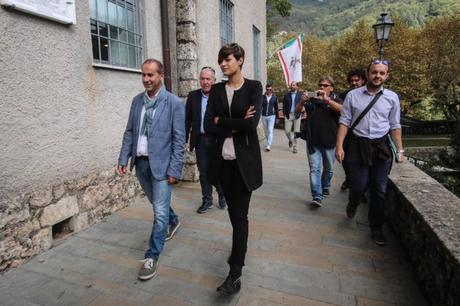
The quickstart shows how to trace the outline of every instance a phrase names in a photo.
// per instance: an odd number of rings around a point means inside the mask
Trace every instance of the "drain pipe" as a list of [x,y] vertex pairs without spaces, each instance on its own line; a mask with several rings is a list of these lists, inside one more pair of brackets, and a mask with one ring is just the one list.
[[170,91],[172,90],[171,73],[171,65],[170,50],[169,27],[168,4],[168,0],[160,0],[161,23],[162,43],[163,60],[164,70],[164,83],[167,90]]

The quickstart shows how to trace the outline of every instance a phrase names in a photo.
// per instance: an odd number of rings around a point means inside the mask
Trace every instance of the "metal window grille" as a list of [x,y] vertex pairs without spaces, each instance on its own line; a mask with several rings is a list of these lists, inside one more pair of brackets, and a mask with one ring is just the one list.
[[261,74],[260,70],[261,66],[260,57],[260,31],[257,27],[253,26],[253,55],[254,75],[254,79],[259,80],[260,80]]
[[138,69],[142,61],[143,44],[142,31],[140,24],[140,10],[138,0],[90,0],[90,18],[93,59],[94,63],[108,64],[108,65]]
[[221,45],[225,45],[225,44],[233,42],[233,11],[234,5],[231,1],[227,0],[220,0],[220,37]]

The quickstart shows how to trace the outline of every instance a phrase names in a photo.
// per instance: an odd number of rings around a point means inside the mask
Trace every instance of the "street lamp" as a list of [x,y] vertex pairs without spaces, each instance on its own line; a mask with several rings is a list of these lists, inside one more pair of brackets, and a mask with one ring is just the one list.
[[390,17],[387,13],[381,13],[380,17],[377,18],[377,22],[373,25],[376,42],[378,43],[379,47],[379,52],[380,60],[384,60],[384,45],[385,41],[387,41],[389,37],[391,29],[392,28],[394,24]]

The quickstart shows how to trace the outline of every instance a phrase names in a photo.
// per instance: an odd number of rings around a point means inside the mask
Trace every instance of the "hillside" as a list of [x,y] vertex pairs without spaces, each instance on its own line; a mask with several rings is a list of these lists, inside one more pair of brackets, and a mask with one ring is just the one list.
[[364,18],[372,24],[381,12],[385,11],[389,12],[391,16],[398,16],[405,23],[415,27],[424,25],[427,18],[449,14],[453,12],[460,12],[460,0],[290,0],[293,5],[290,17],[285,18],[277,16],[271,17],[271,21],[277,24],[278,31],[293,31],[301,33],[312,33],[318,36],[331,36],[346,29],[359,19]]

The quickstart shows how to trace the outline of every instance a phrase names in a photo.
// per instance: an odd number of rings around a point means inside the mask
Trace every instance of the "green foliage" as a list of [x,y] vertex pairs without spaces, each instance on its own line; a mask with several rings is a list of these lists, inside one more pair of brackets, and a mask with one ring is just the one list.
[[277,30],[278,26],[278,22],[274,21],[273,17],[277,14],[282,17],[286,17],[290,16],[292,5],[289,0],[267,0],[266,4],[267,12],[267,37],[272,37]]
[[[385,46],[385,58],[391,60],[390,71],[390,78],[385,85],[399,94],[403,113],[420,119],[429,120],[460,118],[460,41],[457,36],[460,28],[460,14],[454,14],[443,17],[433,17],[427,21],[426,26],[420,27],[411,27],[398,16],[392,16],[395,23],[389,40]],[[365,69],[370,62],[377,57],[378,48],[373,36],[373,31],[371,26],[374,21],[364,17],[356,22],[348,29],[341,34],[326,38],[311,34],[304,36],[302,64],[304,81],[299,85],[302,90],[315,90],[319,76],[328,75],[334,78],[336,82],[336,92],[344,91],[348,87],[346,83],[346,75],[349,70],[356,68],[361,68]],[[273,40],[268,40],[269,55],[267,64],[268,78],[277,92],[286,90],[283,73],[275,51],[288,40],[299,33],[290,33],[275,35]],[[460,145],[460,130],[458,142]]]
[[292,0],[293,4],[290,17],[286,18],[282,16],[269,16],[269,22],[278,23],[279,30],[289,31],[291,29],[298,29],[299,32],[308,33],[313,33],[318,36],[323,37],[327,37],[332,36],[347,29],[354,23],[362,18],[371,19],[375,22],[377,16],[383,11],[388,11],[393,16],[399,16],[402,22],[412,27],[422,27],[430,17],[436,17],[451,14],[451,12],[460,10],[460,1],[456,0],[371,0],[364,1],[358,0],[323,1],[313,0]]

